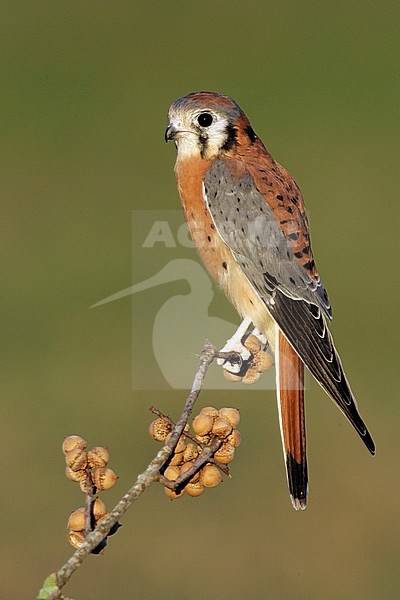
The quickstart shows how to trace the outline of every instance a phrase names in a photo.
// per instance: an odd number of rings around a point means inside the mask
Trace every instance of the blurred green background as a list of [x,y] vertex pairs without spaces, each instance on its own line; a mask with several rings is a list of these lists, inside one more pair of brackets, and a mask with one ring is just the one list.
[[[90,310],[92,303],[131,284],[131,216],[134,209],[176,209],[179,205],[173,171],[175,149],[162,143],[168,105],[180,95],[202,88],[229,94],[240,103],[274,157],[291,171],[302,189],[310,215],[314,253],[334,307],[334,333],[364,417],[377,443],[377,457],[372,459],[343,417],[314,382],[308,381],[307,414],[311,492],[308,510],[298,515],[290,506],[283,467],[274,394],[234,388],[228,392],[205,392],[200,404],[239,406],[243,442],[232,469],[234,478],[200,498],[168,502],[161,488],[153,485],[127,515],[103,557],[89,557],[64,592],[77,600],[247,598],[353,600],[397,597],[399,536],[398,409],[398,265],[392,260],[398,254],[396,70],[398,10],[395,2],[272,1],[264,2],[1,2],[1,128],[2,380],[2,568],[1,599],[34,598],[45,576],[62,564],[71,553],[64,532],[69,512],[82,504],[82,493],[65,479],[61,444],[64,434],[80,433],[93,445],[106,444],[111,452],[111,465],[121,478],[103,497],[110,509],[159,448],[147,435],[150,403],[177,416],[186,394],[181,391],[133,391],[131,383],[131,298]],[[168,289],[160,288],[140,317],[151,329],[155,311],[168,297]],[[226,300],[218,294],[211,308],[213,314],[236,319]]]

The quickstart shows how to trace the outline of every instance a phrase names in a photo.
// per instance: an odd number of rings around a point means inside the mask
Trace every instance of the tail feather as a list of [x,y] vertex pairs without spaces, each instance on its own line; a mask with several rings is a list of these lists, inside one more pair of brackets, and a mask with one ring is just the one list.
[[306,438],[304,400],[304,364],[276,325],[276,339],[275,354],[277,398],[284,458],[290,495],[293,507],[297,510],[306,508],[308,492],[308,479],[306,449]]

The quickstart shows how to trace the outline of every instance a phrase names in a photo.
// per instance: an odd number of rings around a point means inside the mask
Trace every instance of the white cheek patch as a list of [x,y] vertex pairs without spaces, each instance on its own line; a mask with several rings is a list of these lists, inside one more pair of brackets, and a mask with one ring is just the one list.
[[208,130],[208,136],[206,154],[207,158],[211,158],[217,155],[220,151],[224,145],[227,139],[227,133],[228,121],[225,119],[218,119]]
[[196,134],[189,133],[177,139],[176,142],[178,153],[179,159],[184,159],[191,158],[199,156],[201,150],[201,146],[198,138]]

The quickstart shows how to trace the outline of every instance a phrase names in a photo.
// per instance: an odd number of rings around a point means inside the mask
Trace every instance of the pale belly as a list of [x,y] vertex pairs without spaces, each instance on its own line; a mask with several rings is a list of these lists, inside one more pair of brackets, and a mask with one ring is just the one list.
[[275,346],[275,322],[267,309],[235,260],[230,249],[222,240],[212,224],[211,217],[204,209],[200,214],[186,213],[188,227],[194,242],[207,270],[234,306],[242,318],[250,318],[253,323],[266,337],[272,350]]

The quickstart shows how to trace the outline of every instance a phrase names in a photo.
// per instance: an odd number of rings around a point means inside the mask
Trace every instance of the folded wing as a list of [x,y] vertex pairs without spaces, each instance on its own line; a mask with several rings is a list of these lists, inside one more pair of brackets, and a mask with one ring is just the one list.
[[327,295],[320,280],[312,279],[296,259],[289,241],[263,195],[259,192],[252,178],[245,172],[238,177],[233,176],[227,162],[223,160],[217,160],[206,174],[204,182],[204,200],[220,236],[230,249],[235,259],[283,333],[305,365],[345,415],[356,430],[371,453],[375,452],[374,443],[358,412],[355,399],[343,370],[342,365],[326,323],[326,317],[331,314]]

